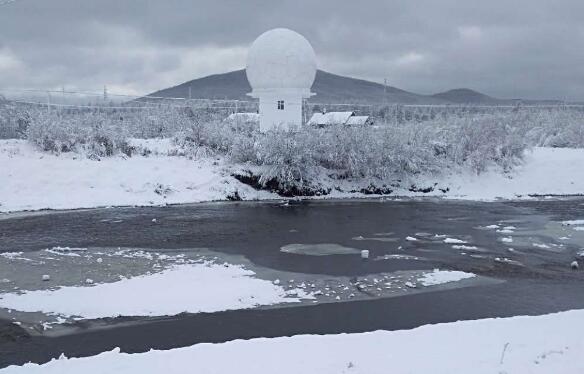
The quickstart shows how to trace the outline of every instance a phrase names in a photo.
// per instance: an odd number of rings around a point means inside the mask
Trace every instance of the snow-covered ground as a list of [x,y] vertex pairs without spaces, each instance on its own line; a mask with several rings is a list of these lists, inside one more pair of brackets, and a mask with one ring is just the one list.
[[60,315],[65,317],[96,318],[123,316],[150,316],[175,315],[183,312],[198,313],[251,308],[264,305],[295,302],[299,302],[301,298],[310,299],[314,297],[300,289],[286,289],[269,281],[252,277],[255,273],[238,265],[224,264],[201,263],[197,264],[176,265],[161,272],[124,279],[111,283],[93,284],[77,287],[63,287],[52,290],[38,290],[13,293],[0,294],[0,307],[26,312],[41,312]]
[[446,185],[450,186],[449,196],[459,198],[478,200],[490,200],[498,198],[515,198],[519,196],[534,195],[567,195],[584,194],[584,149],[554,148],[534,148],[532,152],[526,152],[524,164],[520,166],[511,174],[506,176],[496,171],[492,171],[479,175],[452,175]]
[[[236,191],[243,199],[273,199],[279,196],[265,191],[256,191],[230,176],[231,165],[221,158],[205,158],[193,160],[183,156],[174,156],[178,151],[166,140],[135,140],[137,148],[151,150],[150,156],[136,156],[129,158],[119,156],[103,158],[99,161],[91,160],[77,154],[63,154],[58,156],[40,152],[24,141],[0,139],[0,212],[47,209],[66,209],[130,205],[153,205],[223,200]],[[446,194],[437,190],[428,194],[411,192],[406,189],[395,191],[393,195],[414,196],[436,195],[463,199],[492,200],[498,198],[515,198],[532,194],[584,194],[584,149],[537,148],[527,153],[525,163],[508,176],[496,171],[491,171],[478,176],[470,174],[454,174],[434,179],[420,177],[419,186],[431,186],[437,183],[440,188],[450,188]],[[363,195],[334,191],[329,197],[362,197]]]
[[530,373],[579,374],[584,372],[584,339],[579,328],[584,322],[584,311],[569,311],[545,316],[478,320],[423,326],[412,330],[382,331],[354,334],[326,335],[305,335],[266,339],[238,340],[220,344],[202,344],[165,351],[153,351],[137,354],[120,353],[119,349],[86,358],[62,358],[43,365],[27,364],[21,367],[14,366],[1,370],[0,374],[56,373],[155,373],[164,372],[168,374],[189,372],[208,373],[316,373],[320,374],[355,373],[410,373],[457,374]]
[[230,194],[237,190],[241,196],[250,199],[273,197],[270,193],[256,191],[232,178],[224,171],[224,160],[204,158],[194,161],[184,157],[164,155],[166,140],[143,142],[143,146],[156,151],[150,157],[138,156],[128,158],[120,156],[103,158],[99,161],[91,160],[74,153],[66,153],[58,156],[38,151],[25,141],[13,140],[0,140],[0,212],[48,209],[69,209],[111,206],[154,205],[223,200]]

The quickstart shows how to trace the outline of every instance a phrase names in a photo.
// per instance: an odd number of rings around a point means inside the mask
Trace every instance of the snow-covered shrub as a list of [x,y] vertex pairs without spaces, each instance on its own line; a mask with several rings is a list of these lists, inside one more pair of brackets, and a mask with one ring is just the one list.
[[64,115],[49,112],[41,113],[31,120],[27,130],[27,139],[45,151],[57,153],[75,151],[86,153],[90,157],[110,156],[119,151],[128,149],[126,140],[127,134],[122,123],[101,113],[84,113],[73,115]]
[[541,146],[571,148],[584,148],[584,113],[573,110],[555,110],[553,111],[547,111],[539,115],[540,122],[537,130],[531,130],[528,134],[536,145]]
[[17,105],[5,99],[0,94],[0,139],[21,138],[25,138],[27,129],[30,123],[31,119],[35,117],[39,112],[39,108],[27,106]]
[[256,136],[250,135],[247,136],[243,135],[233,136],[233,140],[229,150],[229,155],[231,159],[235,162],[239,163],[252,162],[256,159],[257,155],[256,146]]
[[[433,151],[432,136],[428,135],[435,132],[432,127],[410,126],[378,129],[335,126],[327,128],[318,128],[306,127],[297,132],[289,132],[281,130],[273,130],[265,134],[255,134],[255,140],[252,145],[250,141],[245,149],[248,163],[257,166],[256,171],[259,175],[259,184],[265,184],[276,179],[284,188],[297,187],[301,188],[312,183],[324,174],[336,179],[358,179],[369,178],[384,179],[389,177],[404,178],[421,173],[437,173],[445,163],[445,155],[435,155]],[[232,148],[231,157],[238,156],[237,148]]]
[[455,164],[468,167],[477,173],[485,171],[489,166],[498,165],[506,171],[510,169],[521,159],[527,144],[521,131],[510,123],[508,116],[497,114],[490,114],[471,117],[451,118],[448,124],[439,123],[427,123],[440,128],[438,136],[442,143],[448,145],[444,148],[446,156]]
[[522,134],[525,142],[531,146],[546,146],[580,148],[584,147],[584,141],[582,133],[584,129],[584,108],[577,106],[558,106],[550,107],[540,106],[524,107],[520,105],[513,107],[481,106],[453,106],[439,107],[431,106],[423,107],[394,105],[392,106],[382,106],[373,110],[378,121],[384,124],[392,126],[414,123],[432,122],[442,127],[458,122],[467,122],[486,118],[495,119],[500,122],[504,122],[513,128],[514,134]]
[[72,151],[79,143],[84,141],[88,136],[88,129],[78,127],[69,119],[63,119],[48,113],[42,113],[32,119],[27,130],[27,136],[28,140],[36,145],[44,151],[59,153]]
[[209,126],[208,116],[205,116],[206,122],[201,121],[201,116],[194,113],[187,108],[178,108],[166,106],[154,107],[155,108],[113,110],[99,108],[88,110],[65,110],[43,111],[36,113],[28,119],[26,137],[45,151],[56,152],[56,153],[74,151],[85,153],[89,156],[110,156],[119,152],[131,155],[136,151],[128,142],[128,138],[170,138],[177,134],[194,134],[193,129]]
[[505,116],[484,115],[477,117],[460,117],[447,122],[439,120],[374,127],[358,127],[336,126],[321,128],[305,127],[294,133],[277,129],[264,134],[249,128],[243,129],[226,122],[193,123],[191,129],[181,133],[175,141],[191,145],[195,149],[207,149],[215,153],[226,155],[235,163],[246,164],[253,167],[261,185],[276,181],[284,188],[303,186],[324,175],[336,179],[404,179],[421,174],[428,175],[441,173],[450,168],[465,168],[479,173],[494,165],[508,171],[520,160],[526,145],[521,133],[508,122]]
[[446,166],[447,154],[442,152],[438,151],[440,142],[447,142],[438,136],[439,134],[438,129],[431,125],[421,123],[417,124],[412,124],[414,123],[383,128],[381,138],[383,142],[380,147],[379,152],[384,155],[383,164],[390,167],[385,174],[404,176],[420,174],[432,174],[440,172]]
[[310,173],[316,165],[312,144],[307,135],[308,132],[289,132],[281,130],[273,130],[265,134],[258,134],[257,140],[254,144],[254,151],[255,159],[251,160],[254,163],[263,167],[259,182],[263,184],[273,179],[278,180],[282,186],[287,187],[295,185],[304,185]]

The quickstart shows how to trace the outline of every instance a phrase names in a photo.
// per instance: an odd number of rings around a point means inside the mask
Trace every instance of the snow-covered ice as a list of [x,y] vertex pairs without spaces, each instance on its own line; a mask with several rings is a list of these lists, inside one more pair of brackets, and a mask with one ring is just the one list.
[[189,372],[212,373],[307,373],[330,374],[344,373],[381,374],[389,373],[478,374],[508,373],[555,374],[580,374],[584,372],[584,361],[581,356],[584,351],[584,340],[578,327],[584,323],[584,311],[578,310],[540,316],[525,316],[467,321],[422,326],[411,330],[386,331],[333,335],[302,335],[287,337],[240,340],[217,344],[202,344],[165,351],[152,351],[135,354],[122,353],[117,349],[87,358],[67,358],[63,356],[43,365],[29,364],[19,367],[13,366],[0,370],[0,374],[137,373],[145,374],[162,372],[169,374]]
[[579,219],[575,220],[572,220],[562,221],[562,225],[567,226],[576,231],[584,231],[584,219]]
[[427,286],[437,285],[447,283],[459,281],[465,279],[476,277],[476,274],[459,271],[455,271],[441,270],[435,269],[434,271],[426,273],[421,277],[417,279],[422,285]]
[[23,254],[23,252],[2,252],[1,254],[0,252],[0,257],[3,257],[7,259],[20,259]]
[[461,245],[453,245],[452,247],[453,249],[464,250],[476,250],[479,248],[475,246]]
[[312,298],[312,296],[299,289],[286,290],[270,281],[254,278],[254,272],[237,265],[202,263],[200,264],[176,265],[161,272],[123,279],[112,283],[91,284],[75,287],[70,286],[51,290],[38,290],[4,294],[0,294],[0,307],[27,312],[40,312],[86,318],[97,318],[122,316],[150,316],[175,315],[184,312],[213,312],[226,310],[252,308],[257,306],[297,302],[302,298]]
[[280,251],[286,253],[296,254],[301,255],[318,256],[337,255],[360,255],[362,252],[358,249],[350,247],[346,247],[335,243],[317,243],[315,244],[288,244],[281,247]]
[[577,220],[572,220],[562,221],[562,224],[568,226],[584,225],[584,219],[579,219]]
[[88,251],[87,250],[86,248],[80,248],[60,247],[52,247],[54,248],[45,249],[45,253],[46,252],[57,255],[62,256],[78,257],[81,255],[78,252]]
[[444,243],[451,244],[466,244],[467,242],[463,240],[459,239],[453,238],[448,237],[443,240]]

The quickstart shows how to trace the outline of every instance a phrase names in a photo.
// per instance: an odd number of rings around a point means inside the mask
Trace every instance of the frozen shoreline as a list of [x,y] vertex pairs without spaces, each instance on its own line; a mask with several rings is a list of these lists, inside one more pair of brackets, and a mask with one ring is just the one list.
[[[57,156],[38,151],[25,141],[15,140],[0,140],[0,147],[0,201],[0,213],[47,210],[63,210],[117,206],[154,206],[219,201],[225,201],[236,195],[245,200],[277,200],[282,198],[274,193],[256,190],[231,176],[234,167],[221,157],[191,160],[186,157],[166,155],[170,145],[166,139],[145,142],[154,152],[149,156],[135,156],[131,158],[116,156],[94,161],[72,153]],[[450,174],[431,179],[420,177],[418,185],[422,187],[436,185],[434,191],[428,193],[412,192],[405,188],[398,188],[385,198],[411,197],[439,197],[451,199],[490,201],[501,199],[525,198],[531,195],[584,195],[584,149],[548,148],[536,148],[526,154],[525,162],[509,175],[493,170],[477,176],[467,173]],[[331,194],[311,199],[338,199],[373,198],[382,196],[337,191],[333,188]],[[355,186],[343,181],[342,189],[346,191]],[[449,190],[445,194],[440,189]]]

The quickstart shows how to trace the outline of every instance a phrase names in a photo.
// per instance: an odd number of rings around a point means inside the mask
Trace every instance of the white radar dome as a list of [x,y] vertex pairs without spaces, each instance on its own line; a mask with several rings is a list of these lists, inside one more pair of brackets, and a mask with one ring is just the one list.
[[247,78],[253,90],[286,89],[297,89],[309,91],[314,81],[317,67],[315,53],[310,43],[303,36],[296,32],[285,28],[276,28],[268,31],[259,36],[252,44],[248,53],[246,71]]

